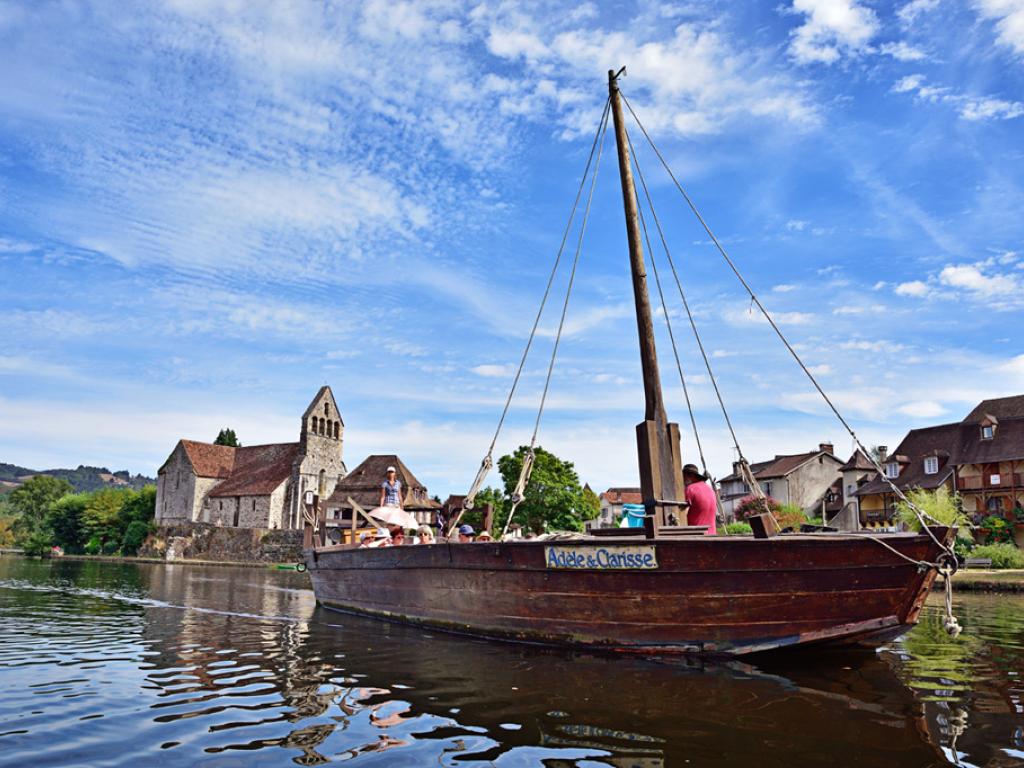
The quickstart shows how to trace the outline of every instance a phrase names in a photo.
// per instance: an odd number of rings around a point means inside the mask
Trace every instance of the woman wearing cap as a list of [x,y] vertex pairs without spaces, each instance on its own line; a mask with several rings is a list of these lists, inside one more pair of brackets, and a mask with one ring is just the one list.
[[381,486],[380,502],[378,506],[389,506],[403,508],[401,490],[402,486],[401,482],[397,477],[396,467],[392,466],[388,466],[386,472],[386,478]]

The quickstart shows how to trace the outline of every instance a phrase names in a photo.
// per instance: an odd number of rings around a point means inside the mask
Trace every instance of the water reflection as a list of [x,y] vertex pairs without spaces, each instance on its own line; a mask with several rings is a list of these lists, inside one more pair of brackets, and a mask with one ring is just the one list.
[[932,610],[911,637],[880,654],[796,654],[724,666],[584,654],[471,640],[316,609],[303,575],[254,569],[142,566],[1,559],[0,564],[0,667],[5,693],[0,699],[0,746],[5,761],[69,765],[315,765],[350,760],[391,765],[595,765],[632,766],[757,764],[795,766],[858,763],[875,766],[925,766],[957,761],[982,765],[1009,765],[1020,759],[1021,682],[1024,601],[966,602],[959,612],[967,628],[961,640],[949,641]]

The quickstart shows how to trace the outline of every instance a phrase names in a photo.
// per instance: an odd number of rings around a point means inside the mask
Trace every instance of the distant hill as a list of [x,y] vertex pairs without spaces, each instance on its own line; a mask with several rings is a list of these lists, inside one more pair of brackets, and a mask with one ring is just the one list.
[[36,470],[16,465],[0,462],[0,493],[9,492],[29,478],[36,475],[46,475],[66,479],[78,493],[113,487],[127,487],[139,489],[148,484],[155,484],[155,479],[140,475],[132,475],[126,470],[112,472],[104,467],[79,466],[75,469],[58,469]]

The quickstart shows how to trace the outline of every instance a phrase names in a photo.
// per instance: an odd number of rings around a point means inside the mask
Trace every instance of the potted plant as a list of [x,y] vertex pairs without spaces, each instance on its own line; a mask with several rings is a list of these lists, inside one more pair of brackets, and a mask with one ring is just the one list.
[[983,544],[1008,543],[1013,539],[1013,529],[1010,523],[1003,517],[996,515],[990,515],[983,519],[980,526],[980,530],[985,534],[982,542]]

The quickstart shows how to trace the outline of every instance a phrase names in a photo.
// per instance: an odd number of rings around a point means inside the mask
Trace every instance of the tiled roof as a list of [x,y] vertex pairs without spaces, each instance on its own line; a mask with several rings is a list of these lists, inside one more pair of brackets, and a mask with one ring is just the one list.
[[207,478],[226,478],[230,475],[234,465],[236,448],[229,446],[218,445],[182,439],[180,442],[183,447],[196,475]]
[[842,471],[860,470],[871,471],[877,471],[867,456],[858,448],[850,458],[841,468]]
[[978,422],[986,415],[990,415],[1001,421],[1005,418],[1024,418],[1024,395],[1013,396],[983,400],[965,417],[964,422]]
[[976,423],[961,423],[956,445],[951,446],[957,464],[975,464],[1024,459],[1024,418],[1013,418],[1001,417],[991,439],[981,439],[980,426]]
[[[901,465],[900,476],[893,481],[902,491],[917,487],[925,489],[934,489],[942,485],[952,473],[955,459],[951,452],[959,437],[962,426],[959,422],[912,430],[903,439],[892,456],[887,459],[886,464],[898,457],[906,456],[907,462]],[[857,489],[856,495],[861,496],[892,492],[885,478],[877,477]],[[939,471],[935,474],[925,474],[924,469],[924,459],[929,456],[936,456],[939,460]]]
[[618,488],[609,488],[600,495],[600,500],[605,501],[612,505],[627,504],[643,504],[641,489],[632,487],[620,487]]
[[[783,477],[788,475],[808,461],[819,455],[833,460],[837,464],[841,463],[831,454],[819,449],[805,453],[790,455],[777,455],[771,460],[753,463],[750,466],[755,478],[761,480]],[[733,481],[742,479],[738,474],[734,473],[720,479],[720,483]]]
[[404,492],[403,505],[406,510],[423,509],[437,509],[441,506],[429,497],[426,487],[416,478],[398,456],[393,454],[371,455],[356,467],[337,484],[327,504],[343,506],[350,495],[359,504],[368,510],[379,505],[380,497],[380,488],[385,479],[387,466],[394,466]]
[[286,443],[244,447],[233,449],[235,453],[234,465],[229,477],[213,489],[209,495],[213,497],[266,495],[271,493],[288,479],[298,454],[299,443]]

